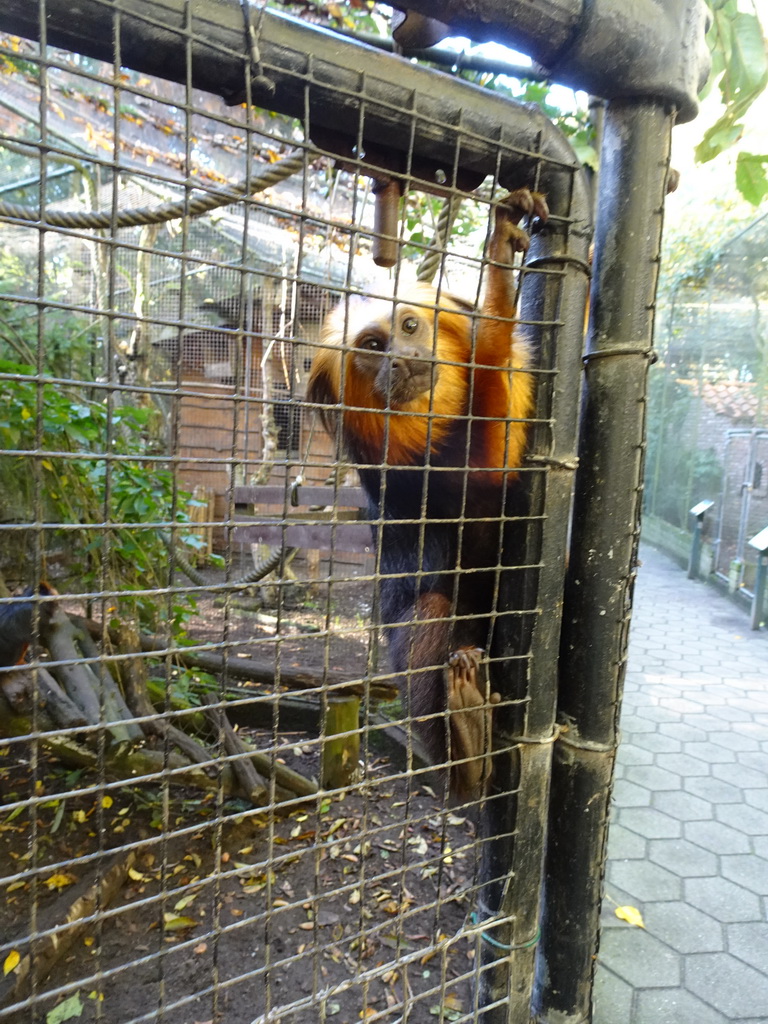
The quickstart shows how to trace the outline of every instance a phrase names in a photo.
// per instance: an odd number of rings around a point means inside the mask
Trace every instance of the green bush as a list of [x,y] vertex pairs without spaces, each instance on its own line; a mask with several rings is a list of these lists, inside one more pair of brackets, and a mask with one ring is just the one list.
[[[188,522],[189,493],[177,488],[162,455],[150,456],[153,419],[160,415],[154,408],[114,405],[115,396],[88,385],[67,385],[42,382],[35,377],[35,367],[0,359],[0,432],[0,448],[7,452],[0,460],[0,480],[7,508],[23,510],[29,522],[37,514],[54,528],[42,531],[45,547],[63,548],[71,553],[66,566],[72,582],[87,592],[105,588],[120,591],[145,591],[168,584],[168,539],[195,546],[197,539],[178,530]],[[188,601],[159,608],[151,595],[140,593],[131,597],[144,624],[156,625],[158,618],[169,617],[178,628],[190,609]]]

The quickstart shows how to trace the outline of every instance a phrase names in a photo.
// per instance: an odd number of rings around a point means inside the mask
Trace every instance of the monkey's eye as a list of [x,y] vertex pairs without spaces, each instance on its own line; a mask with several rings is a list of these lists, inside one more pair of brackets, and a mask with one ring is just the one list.
[[381,351],[384,347],[383,339],[377,335],[373,334],[369,335],[364,335],[358,342],[357,347],[362,349],[374,351]]
[[414,317],[410,316],[405,318],[402,323],[402,330],[407,334],[414,334],[418,328],[418,320]]

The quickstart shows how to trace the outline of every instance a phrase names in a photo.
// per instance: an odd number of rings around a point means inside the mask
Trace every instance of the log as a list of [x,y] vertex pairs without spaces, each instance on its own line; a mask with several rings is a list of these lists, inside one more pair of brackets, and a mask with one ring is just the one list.
[[41,708],[46,708],[58,728],[75,728],[87,724],[85,717],[77,706],[70,700],[54,678],[42,665],[35,667],[23,665],[12,671],[4,672],[0,675],[0,689],[9,705],[15,712],[30,714],[33,706],[35,693],[35,673],[37,673],[37,685],[38,703]]
[[[116,681],[108,669],[89,631],[78,624],[73,623],[73,638],[85,658],[90,659],[88,668],[98,681],[99,687],[98,691],[104,707],[104,715],[108,723],[131,719],[133,716]],[[133,722],[125,726],[133,742],[138,742],[144,737],[139,724]]]
[[205,714],[215,731],[221,738],[225,751],[232,759],[230,763],[244,796],[255,804],[263,802],[267,791],[261,781],[252,761],[242,755],[251,753],[239,737],[230,723],[224,710],[212,694],[204,694],[202,698],[206,705]]
[[[268,779],[274,778],[277,785],[300,796],[310,796],[318,793],[318,785],[311,780],[274,760],[268,756],[253,750],[240,741],[242,752],[246,752],[256,769],[263,778]],[[208,694],[203,697],[206,704],[211,705],[219,703],[213,695]]]
[[44,705],[58,727],[63,728],[76,728],[87,724],[84,716],[74,703],[68,697],[56,680],[46,668],[39,666],[37,670],[38,674],[38,688]]
[[[53,674],[61,683],[67,695],[83,713],[90,724],[97,725],[104,721],[115,742],[138,743],[143,737],[142,731],[136,723],[123,721],[131,716],[115,682],[97,659],[94,671],[88,664],[65,664],[52,666]],[[78,640],[91,650],[90,656],[98,658],[98,653],[84,630],[78,628],[62,609],[57,607],[49,622],[42,630],[41,639],[55,662],[79,661],[83,655],[77,648]]]
[[115,860],[107,871],[70,902],[61,921],[52,921],[47,925],[38,923],[38,931],[46,931],[57,928],[52,934],[46,934],[34,941],[32,951],[22,958],[13,976],[12,987],[0,997],[0,1004],[26,998],[30,992],[39,991],[40,986],[55,965],[71,947],[80,934],[92,923],[89,919],[99,910],[103,910],[115,899],[136,859],[136,851],[131,850]]
[[[350,681],[339,672],[314,672],[310,670],[287,670],[281,666],[279,681],[280,685],[289,689],[314,689],[331,692],[335,696],[347,695],[370,696],[374,698],[389,700],[397,696],[399,691],[395,684],[373,683],[366,685],[365,681]],[[246,679],[272,686],[276,683],[276,666],[271,659],[245,659],[230,657],[226,664],[226,672],[229,677]],[[204,651],[187,651],[183,649],[173,649],[172,654],[173,660],[185,666],[200,668],[212,674],[223,674],[225,669],[224,659],[222,654]],[[154,638],[142,638],[142,649],[146,652],[162,652],[167,650],[167,644]]]
[[[150,700],[148,693],[148,683],[145,658],[135,657],[116,663],[128,704],[136,717],[143,719],[140,726],[147,736],[158,736],[187,755],[194,763],[205,763],[212,758],[208,750],[184,731],[160,717]],[[121,622],[116,629],[119,650],[123,653],[137,652],[140,646],[138,629],[131,623]]]
[[[385,700],[393,699],[400,693],[395,683],[383,681],[367,683],[364,679],[350,681],[343,673],[331,671],[314,672],[310,670],[280,668],[280,685],[288,689],[315,689],[332,692],[334,696],[338,695],[351,694]],[[205,651],[188,651],[183,648],[174,648],[169,651],[168,642],[163,637],[141,634],[141,650],[145,653],[170,654],[174,661],[187,667],[200,668],[213,674],[221,674],[224,670],[223,654]],[[276,679],[276,668],[273,659],[235,658],[230,656],[226,665],[226,673],[233,678],[240,678],[274,686]],[[101,637],[101,624],[95,620],[72,616],[75,621],[85,624],[93,636]]]
[[357,772],[360,754],[360,740],[359,721],[360,701],[358,697],[354,696],[343,699],[332,699],[328,701],[324,718],[324,727],[321,748],[321,783],[325,789],[345,788],[351,784]]
[[[198,789],[207,792],[222,792],[225,798],[240,796],[239,784],[230,766],[226,764],[214,778],[178,754],[144,748],[115,747],[115,752],[103,760],[96,752],[60,734],[46,735],[55,725],[46,715],[38,715],[36,741],[53,756],[66,766],[98,770],[102,768],[106,779],[135,783],[141,776],[161,776],[173,785]],[[301,786],[277,787],[275,797],[278,802],[296,802],[296,798],[314,795],[318,791],[315,784],[281,765],[276,765],[276,783],[283,777],[294,776],[301,781]],[[23,738],[31,735],[32,723],[29,717],[2,713],[4,698],[0,698],[0,738]],[[261,757],[269,767],[270,759],[250,752],[250,758]],[[210,766],[215,768],[216,762],[212,757]],[[298,788],[305,791],[298,794]]]

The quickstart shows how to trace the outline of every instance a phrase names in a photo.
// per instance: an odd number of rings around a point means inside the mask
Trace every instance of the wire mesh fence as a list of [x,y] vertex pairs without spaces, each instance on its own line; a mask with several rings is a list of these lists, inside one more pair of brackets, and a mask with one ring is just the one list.
[[[50,0],[0,35],[4,96],[0,110],[0,380],[3,508],[0,526],[0,686],[2,882],[0,1020],[207,1021],[528,1020],[536,946],[551,742],[555,734],[557,640],[579,390],[589,205],[578,164],[544,118],[398,62],[411,101],[403,106],[396,83],[377,93],[389,56],[376,55],[371,77],[341,67],[333,80],[282,55],[257,62],[246,42],[210,44],[242,74],[226,103],[210,92],[211,67],[197,71],[208,24],[187,9],[154,57],[173,82],[129,59],[143,33],[158,40],[155,14],[135,4],[131,19],[96,1],[72,27],[61,4]],[[318,90],[338,100],[339,133],[315,117]],[[272,107],[251,105],[260,77],[271,80]],[[513,281],[509,264],[531,234],[524,271]]]
[[766,385],[763,352],[765,332],[763,254],[768,243],[768,227],[764,214],[727,226],[707,262],[686,277],[679,272],[679,251],[670,243],[674,258],[665,278],[658,337],[659,362],[652,372],[649,412],[649,453],[645,502],[650,529],[669,533],[674,554],[686,554],[690,541],[691,518],[688,511],[702,500],[713,503],[704,520],[704,575],[712,572],[729,581],[730,588],[751,595],[756,579],[757,553],[747,542],[768,524],[766,497]]

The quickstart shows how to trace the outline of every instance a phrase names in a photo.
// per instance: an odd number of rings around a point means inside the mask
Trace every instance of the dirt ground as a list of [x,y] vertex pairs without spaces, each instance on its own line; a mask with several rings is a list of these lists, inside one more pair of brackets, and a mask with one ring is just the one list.
[[[369,751],[356,783],[344,792],[318,795],[287,810],[160,784],[108,788],[94,773],[68,769],[25,743],[6,744],[0,752],[0,859],[7,879],[0,906],[0,960],[15,965],[0,984],[0,1019],[26,1024],[57,1024],[58,1020],[246,1024],[260,1020],[283,1024],[350,1023],[405,1018],[412,1024],[463,1019],[472,1007],[471,983],[478,939],[454,938],[471,911],[478,857],[471,820],[447,809],[423,776],[406,777],[392,760]],[[312,598],[305,594],[284,612],[278,631],[269,608],[258,614],[202,600],[189,632],[197,638],[236,642],[231,654],[263,657],[278,644],[282,663],[320,671],[324,665],[358,679],[369,662],[371,594],[367,583],[351,582]],[[262,750],[278,746],[283,762],[308,776],[318,776],[318,737],[298,732],[251,732],[247,738]],[[21,996],[12,989],[31,949],[38,966],[47,956],[44,940],[31,945],[29,937],[52,929],[70,945],[49,971],[41,970],[31,1002],[10,1010]],[[97,896],[90,919],[77,930],[65,927],[71,906],[113,867],[121,882],[107,907]],[[3,813],[3,807],[34,798],[34,805]]]

